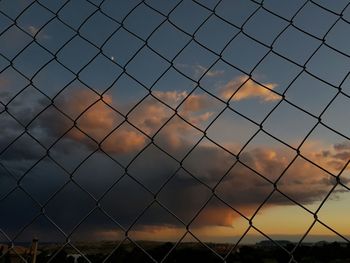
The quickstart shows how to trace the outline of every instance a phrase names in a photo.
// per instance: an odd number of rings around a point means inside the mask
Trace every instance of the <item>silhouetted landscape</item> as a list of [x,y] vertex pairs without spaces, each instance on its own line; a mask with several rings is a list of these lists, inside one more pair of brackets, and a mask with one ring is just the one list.
[[[287,251],[292,251],[296,244],[291,242],[282,240],[277,242],[281,245],[279,246],[269,241],[262,241],[253,245],[241,245],[235,246],[231,244],[226,244],[206,243],[205,245],[197,243],[182,243],[176,246],[175,243],[167,242],[153,242],[145,241],[137,242],[138,246],[130,242],[124,242],[120,245],[116,242],[77,243],[76,247],[84,256],[84,257],[71,247],[67,247],[63,248],[57,244],[44,244],[39,247],[37,263],[51,262],[56,263],[79,263],[91,261],[95,263],[106,262],[128,262],[132,263],[145,262],[154,262],[152,258],[158,262],[160,262],[165,258],[164,262],[223,262],[222,257],[226,257],[226,262],[239,263],[251,262],[264,263],[272,263],[289,262],[291,257]],[[293,253],[293,259],[299,262],[326,263],[343,263],[350,262],[350,244],[338,242],[328,242],[323,241],[315,243],[304,243],[297,248]],[[16,247],[7,254],[7,245],[1,245],[0,250],[1,256],[0,263],[22,262],[20,256],[31,262],[30,256],[23,247]]]

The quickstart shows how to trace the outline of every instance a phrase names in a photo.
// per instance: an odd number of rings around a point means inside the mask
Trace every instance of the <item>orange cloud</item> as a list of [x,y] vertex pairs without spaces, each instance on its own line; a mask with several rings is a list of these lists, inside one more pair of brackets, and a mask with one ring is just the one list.
[[[143,134],[131,129],[128,126],[122,125],[118,127],[124,120],[123,116],[119,114],[108,105],[113,103],[113,100],[111,96],[103,96],[103,100],[90,90],[75,89],[58,98],[58,100],[54,103],[74,119],[76,119],[76,124],[79,129],[90,136],[98,142],[100,142],[105,139],[102,148],[112,154],[125,154],[140,149],[145,143],[146,138]],[[88,146],[92,146],[90,141],[87,140],[86,136],[77,129],[73,129],[67,134],[70,139],[84,143]],[[117,128],[111,135],[110,133],[116,128]]]
[[[102,101],[100,96],[89,90],[76,89],[71,91],[67,91],[55,100],[55,105],[76,121],[76,126],[98,142],[103,141],[101,145],[102,149],[110,154],[121,155],[129,155],[142,149],[147,143],[147,137],[127,123],[124,118],[109,106],[113,101],[112,96],[104,96]],[[215,191],[217,195],[230,205],[249,217],[253,214],[262,202],[273,191],[273,185],[241,164],[233,168],[221,182]],[[280,190],[291,198],[302,204],[315,204],[324,198],[333,182],[326,173],[299,157],[289,168],[277,185]],[[159,200],[175,214],[185,221],[204,204],[206,190],[208,195],[212,192],[199,183],[193,182],[193,177],[184,175],[172,179],[172,187],[172,192],[159,194]],[[229,154],[223,155],[219,148],[215,148],[209,144],[199,145],[184,161],[182,165],[194,176],[208,185],[213,186],[220,180],[235,159]],[[286,168],[291,160],[282,149],[273,149],[266,146],[242,152],[239,160],[272,181],[276,180]],[[140,104],[128,116],[128,121],[150,136],[154,134],[174,114],[172,110],[150,96]],[[193,128],[175,115],[155,137],[155,143],[165,148],[168,153],[174,156],[183,149],[190,149],[193,144]],[[210,117],[210,104],[204,95],[193,94],[189,97],[186,92],[158,92],[154,95],[162,100],[166,100],[175,105],[183,102],[181,107],[181,114],[187,118],[192,118],[193,122],[202,122]],[[193,227],[200,228],[211,226],[231,227],[237,223],[238,217],[228,206],[209,203],[196,220]],[[335,145],[322,151],[320,145],[304,150],[311,156],[320,159],[324,166],[334,167],[339,162],[345,163],[349,157],[350,147],[348,143]],[[135,168],[137,173],[143,174],[140,180],[149,180],[154,183],[164,180],[164,175],[173,174],[163,163],[156,172],[144,170],[140,171]],[[96,149],[96,144],[92,145],[92,141],[76,129],[72,129],[65,137],[88,147]],[[40,125],[41,132],[54,133],[58,129],[63,129],[63,125],[59,125],[59,120],[53,115]],[[179,223],[171,223],[156,214],[145,219],[144,225],[160,226],[164,225],[177,227]],[[291,203],[285,199],[278,197],[270,200],[262,209],[268,209],[277,205],[284,206]],[[113,211],[124,208],[114,195],[111,206]],[[19,152],[23,149],[15,149],[14,154],[5,156],[7,161],[18,160]],[[133,219],[131,215],[123,214],[120,219],[124,224]],[[147,159],[159,163],[159,155],[150,153]],[[124,189],[117,189],[121,194],[127,196],[131,186],[126,185]],[[140,202],[137,196],[127,204],[131,208]],[[68,150],[72,145],[69,140],[65,146]],[[66,207],[61,207],[58,211],[65,211]],[[55,122],[55,126],[50,125]]]
[[[210,110],[210,105],[208,99],[205,95],[192,94],[190,95],[186,92],[170,91],[164,92],[156,91],[153,95],[168,105],[174,108],[178,107],[181,104],[178,111],[180,116],[194,125],[207,121],[213,114]],[[174,115],[175,111],[151,97],[149,97],[134,110],[130,115],[129,121],[151,136],[156,132]],[[170,148],[178,148],[184,145],[186,140],[192,136],[194,129],[188,124],[176,116],[171,119],[161,131],[161,140],[165,142]]]
[[[124,118],[107,105],[107,103],[112,103],[112,98],[109,96],[104,96],[102,101],[96,94],[89,90],[76,89],[59,98],[55,103],[60,109],[75,119],[78,127],[83,131],[98,141],[100,141],[114,128],[124,119]],[[72,138],[80,140],[84,135],[80,133],[72,133]]]
[[107,139],[105,143],[102,144],[102,147],[106,152],[114,154],[125,154],[139,150],[145,145],[146,141],[146,137],[137,132],[128,130],[123,128],[121,128],[118,130]]
[[[128,121],[143,132],[138,131],[129,125],[125,125],[125,118],[108,105],[113,105],[113,97],[104,95],[103,100],[95,93],[88,89],[75,88],[77,89],[68,90],[56,99],[55,105],[76,121],[77,127],[98,142],[103,141],[102,148],[112,154],[126,154],[140,149],[146,144],[146,136],[142,132],[152,137],[174,114],[175,111],[151,97],[148,97],[131,112],[128,116]],[[209,106],[206,96],[191,94],[189,97],[187,92],[179,92],[175,91],[165,92],[156,91],[154,95],[169,105],[176,107],[182,102],[180,113],[183,118],[185,118],[194,124],[198,124],[207,120],[213,113],[206,111]],[[162,130],[162,134],[160,140],[164,141],[170,147],[174,149],[182,147],[186,142],[186,137],[189,137],[193,130],[189,125],[179,118],[174,118]],[[71,139],[85,143],[90,147],[91,141],[87,142],[85,135],[78,130],[73,130],[66,135]]]
[[194,111],[197,111],[204,110],[210,106],[209,104],[208,97],[205,95],[192,94],[190,95],[185,91],[180,92],[178,91],[169,91],[163,92],[159,91],[155,91],[153,94],[162,101],[167,104],[175,108],[181,103],[182,103],[181,107],[183,113],[188,114]]
[[240,76],[230,81],[222,87],[221,92],[221,97],[225,100],[229,100],[232,96],[232,100],[237,101],[253,98],[257,98],[265,102],[269,102],[279,100],[282,98],[275,93],[271,91],[277,87],[277,84],[273,83],[261,83],[265,86],[260,85],[254,81],[244,76]]
[[[348,141],[344,141],[344,142],[332,145],[326,145],[321,141],[309,141],[307,146],[302,147],[305,149],[301,152],[305,157],[311,160],[324,169],[336,175],[343,169],[346,164],[350,159],[350,145]],[[350,165],[345,168],[346,170],[350,169]]]
[[183,112],[186,114],[196,111],[200,111],[209,107],[209,103],[208,98],[206,95],[201,95],[191,94],[184,102],[182,106]]

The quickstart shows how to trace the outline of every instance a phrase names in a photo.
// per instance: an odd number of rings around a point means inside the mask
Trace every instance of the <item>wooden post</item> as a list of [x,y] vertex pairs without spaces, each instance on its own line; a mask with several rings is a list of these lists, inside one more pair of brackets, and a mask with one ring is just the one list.
[[38,246],[38,239],[34,238],[32,242],[32,254],[33,252],[32,259],[32,263],[36,263],[37,254]]

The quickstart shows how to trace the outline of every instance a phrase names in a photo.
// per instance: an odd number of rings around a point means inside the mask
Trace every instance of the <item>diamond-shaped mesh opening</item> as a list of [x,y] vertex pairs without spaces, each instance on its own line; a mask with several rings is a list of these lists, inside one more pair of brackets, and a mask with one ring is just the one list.
[[344,12],[344,9],[347,9],[348,5],[348,2],[344,0],[339,1],[336,5],[328,5],[330,4],[326,2],[328,1],[322,0],[316,0],[315,3],[322,8],[335,12],[337,14]]
[[148,137],[143,133],[133,126],[128,123],[124,122],[122,125],[113,130],[111,134],[106,137],[101,144],[101,148],[105,153],[109,155],[119,163],[121,163],[126,166],[128,166],[145,148],[150,141]]
[[[298,30],[293,27],[288,27],[281,35],[274,44],[275,50],[280,54],[288,58],[289,59],[294,61],[300,65],[304,65],[304,63],[308,61],[312,54],[316,51],[320,44],[319,40],[308,35]],[[287,43],[292,41],[296,41],[294,46],[287,49]]]
[[111,86],[112,86],[119,77],[122,72],[122,69],[116,65],[113,61],[114,58],[107,58],[103,55],[98,55],[79,75],[79,79],[87,85],[100,93],[104,92]]
[[[268,196],[271,192],[273,188],[268,180],[266,180],[271,178],[265,178],[260,174],[248,168],[240,163],[236,163],[225,176],[222,180],[220,184],[217,185],[216,189],[216,193],[217,197],[241,215],[247,218],[251,218],[260,205]],[[254,193],[251,185],[257,185],[257,187],[254,187]],[[232,191],[232,188],[238,188],[238,191]],[[240,202],[241,198],[244,198],[244,203]]]
[[[347,32],[348,32],[347,23],[342,20],[341,20],[337,22],[333,28],[332,28],[327,37],[327,44],[328,44],[332,47],[338,49],[342,52],[348,55],[350,52],[348,44],[349,39],[344,38],[344,31]],[[334,38],[341,39],[341,41],[335,41]]]
[[122,22],[137,6],[141,4],[142,1],[136,0],[126,1],[120,4],[120,5],[114,1],[112,0],[107,0],[102,2],[102,11],[107,15],[111,17],[115,20],[119,22]]
[[27,79],[17,71],[11,67],[10,67],[1,72],[1,91],[0,95],[1,95],[0,99],[1,103],[6,104],[8,104],[16,95],[27,87],[29,83]]
[[[306,73],[302,73],[294,82],[290,87],[286,93],[286,99],[293,104],[310,113],[316,116],[319,116],[329,103],[333,99],[337,92],[337,89],[331,87],[323,82],[312,76]],[[313,103],[312,96],[316,91],[319,95],[318,98],[317,103]],[[300,97],[302,93],[304,96]]]
[[24,11],[17,19],[17,25],[24,30],[33,36],[35,36],[43,26],[51,20],[54,16],[52,13],[39,4],[34,2],[31,6]]
[[200,5],[193,1],[180,1],[178,5],[172,11],[169,16],[169,20],[174,24],[182,31],[188,33],[186,34],[191,34],[195,33],[205,20],[210,14],[208,10],[204,8]]
[[237,27],[241,27],[244,23],[254,11],[260,6],[252,1],[245,3],[245,1],[241,0],[237,1],[235,4],[228,0],[223,0],[225,1],[220,1],[216,7],[218,16],[222,19],[224,19],[228,21],[232,24]]
[[347,262],[350,236],[348,225],[350,215],[348,211],[350,179],[350,132],[347,119],[350,103],[349,45],[350,1],[300,0],[293,1],[213,0],[209,1],[189,0],[166,1],[154,0],[115,1],[111,0],[43,0],[21,1],[1,0],[0,5],[0,262],[275,262]]
[[[46,214],[50,217],[53,221],[65,234],[69,235],[74,230],[89,213],[94,207],[95,203],[93,199],[79,186],[72,182],[69,182],[57,192],[55,194],[50,201],[45,207]],[[73,213],[72,211],[74,211],[74,218],[68,217],[66,216]],[[73,193],[76,197],[73,201],[70,197]],[[66,204],[59,207],[58,208],[58,204],[62,204],[62,203]],[[77,207],[77,203],[80,203],[79,207]],[[73,220],[68,220],[70,218]]]
[[1,153],[0,157],[4,166],[14,172],[17,176],[21,176],[31,170],[34,165],[45,156],[46,152],[43,146],[36,140],[32,137],[25,133],[24,133],[11,142]]
[[[141,4],[136,7],[126,18],[123,25],[126,29],[131,31],[135,34],[143,39],[148,39],[150,35],[154,32],[164,19],[162,15],[150,8],[145,4]],[[148,20],[142,20],[146,16]],[[140,26],[142,23],[142,27]]]
[[[96,152],[87,159],[74,173],[74,180],[96,198],[102,198],[117,181],[124,175],[124,171],[121,166],[116,163],[113,159],[106,155],[101,152]],[[96,175],[98,175],[99,179],[98,183],[90,184],[96,181]],[[99,166],[97,164],[101,165],[104,168],[96,168]],[[91,173],[92,170],[95,173]]]
[[6,31],[2,33],[0,38],[1,48],[0,48],[2,56],[3,56],[8,59],[12,59],[18,55],[31,41],[31,37],[27,34],[19,29],[18,27],[14,25],[6,30]]
[[11,115],[19,121],[22,125],[26,126],[32,122],[35,118],[39,114],[50,105],[50,100],[45,96],[47,95],[42,93],[33,86],[29,86],[16,96],[8,105],[8,110]]
[[[131,177],[127,175],[125,175],[112,186],[114,187],[110,189],[102,199],[100,203],[106,212],[121,226],[126,229],[132,228],[134,222],[144,211],[150,204],[152,200],[152,195],[137,181]],[[136,191],[140,194],[137,196],[131,194]],[[123,213],[124,210],[127,210],[127,213]],[[126,195],[129,198],[125,198]]]
[[[34,43],[28,46],[18,57],[14,60],[14,67],[18,70],[28,78],[33,78],[37,72],[52,60],[52,56],[38,45]],[[35,54],[35,56],[31,55]],[[26,64],[29,63],[31,64]]]
[[225,61],[238,68],[244,72],[251,72],[264,57],[268,52],[268,48],[253,40],[245,35],[241,33],[232,40],[224,51],[223,56]]
[[[77,128],[73,127],[64,133],[60,138],[55,144],[51,146],[50,155],[55,161],[65,169],[70,172],[72,172],[79,167],[86,158],[91,154],[98,149],[97,142]],[[71,156],[68,159],[67,156]]]
[[[82,36],[84,37],[96,45],[100,47],[107,41],[120,26],[120,24],[115,21],[102,13],[103,12],[99,11],[88,17],[90,18],[85,22],[80,31]],[[106,25],[102,28],[98,26],[99,24],[103,24]],[[96,32],[97,31],[100,33],[96,34]]]
[[138,103],[136,108],[134,108],[132,112],[130,112],[128,116],[128,120],[131,124],[136,126],[137,128],[141,130],[149,136],[154,136],[157,131],[160,130],[173,115],[174,113],[172,109],[150,96],[147,96],[144,100]]
[[141,48],[143,44],[142,40],[141,40],[123,28],[117,30],[119,31],[114,32],[112,36],[108,38],[102,49],[104,54],[105,54],[113,60],[120,65],[124,66],[132,59],[136,52]]
[[[53,146],[56,142],[60,140],[61,137],[73,127],[73,121],[66,115],[54,106],[49,106],[43,111],[38,115],[35,118],[30,124],[28,128],[28,132],[42,144],[46,147]],[[45,131],[43,134],[43,130]]]
[[0,148],[1,152],[5,151],[7,147],[9,147],[11,143],[15,141],[18,137],[20,137],[24,130],[18,121],[11,117],[11,115],[6,112],[3,112],[0,116],[1,123],[0,125],[2,132],[2,136],[7,139],[6,140],[2,140],[0,146]]
[[175,60],[175,68],[180,72],[189,78],[195,81],[199,80],[208,68],[210,68],[217,58],[216,56],[198,44],[193,41],[191,41],[178,55]]
[[[190,37],[179,29],[177,28],[168,21],[166,21],[151,35],[148,41],[149,45],[161,55],[170,60],[175,58],[178,54],[186,45],[190,41]],[[173,48],[169,48],[170,45]]]
[[[209,185],[212,189],[223,178],[232,166],[234,164],[235,160],[230,153],[226,151],[210,141],[204,138],[197,146],[193,151],[191,151],[184,161],[183,164],[187,171],[207,185]],[[210,156],[211,160],[206,160]],[[199,160],[203,160],[203,163],[198,161]]]
[[[334,14],[316,5],[309,1],[304,7],[297,15],[295,18],[295,25],[301,29],[317,37],[322,38],[337,19],[338,17]],[[321,21],[307,19],[311,16],[321,16],[325,18]]]
[[[238,154],[244,146],[251,138],[258,131],[259,127],[250,121],[238,114],[234,112],[229,109],[224,110],[216,120],[209,128],[207,132],[207,137],[219,145],[225,145],[224,148],[235,154]],[[223,129],[218,127],[226,127]]]
[[[211,249],[217,253],[223,255],[229,251],[232,246],[234,246],[245,232],[246,232],[249,226],[248,221],[244,219],[241,215],[232,209],[232,208],[216,198],[212,198],[206,205],[199,213],[196,217],[191,223],[190,228],[191,233],[197,238],[204,241],[209,242],[212,237],[207,233],[210,228],[213,228],[217,232],[217,236],[221,232],[225,233],[228,237],[230,239],[229,244],[224,250],[219,246],[212,245]],[[214,237],[212,238],[218,238],[218,236]],[[216,216],[219,214],[221,216]]]
[[239,32],[239,30],[233,26],[226,22],[216,16],[211,16],[200,28],[195,35],[195,39],[200,43],[217,53],[220,53],[233,36]]
[[225,106],[222,102],[204,92],[200,89],[196,89],[189,95],[185,99],[178,109],[179,115],[181,117],[189,123],[194,126],[202,130],[206,130],[215,119],[221,113]]
[[288,26],[288,22],[281,18],[276,15],[272,14],[265,9],[259,9],[257,13],[248,21],[244,27],[244,31],[249,35],[252,35],[257,40],[267,45],[271,45],[279,34]]
[[127,73],[133,76],[133,78],[142,84],[147,87],[151,87],[161,76],[169,67],[169,63],[156,53],[150,49],[144,46],[133,58],[126,67]]
[[[146,150],[133,161],[129,168],[130,172],[133,176],[135,178],[143,184],[150,190],[155,193],[162,189],[162,188],[176,171],[179,169],[179,164],[172,158],[155,146],[151,144]],[[153,163],[155,157],[162,163],[162,167],[154,166]],[[164,173],[164,167],[166,167],[167,173]],[[144,172],[147,171],[147,173]]]
[[137,81],[126,74],[122,74],[113,85],[112,87],[105,91],[104,95],[108,98],[113,98],[107,102],[111,106],[120,113],[125,116],[135,108],[142,101],[146,98],[149,92],[144,86]]
[[19,0],[14,1],[13,4],[14,4],[13,7],[10,0],[5,0],[7,1],[2,1],[1,6],[1,10],[7,14],[11,19],[15,19],[23,12],[33,4],[33,1],[27,1],[21,4],[21,1]]
[[[347,154],[349,141],[328,128],[322,125],[318,125],[312,132],[309,137],[309,140],[304,143],[301,148],[302,157],[311,162],[325,170],[330,174],[337,175],[343,170],[347,163]],[[319,137],[326,138],[328,139],[320,145]]]
[[154,139],[155,144],[164,151],[168,153],[174,158],[178,160],[182,160],[195,146],[201,138],[203,134],[199,130],[188,123],[181,118],[176,115],[167,122],[165,126],[157,133]]
[[[162,189],[159,194],[159,201],[167,207],[171,211],[185,224],[189,224],[196,214],[206,202],[210,197],[211,193],[207,186],[199,179],[193,175],[187,172],[183,168],[172,175],[169,181]],[[189,185],[190,189],[184,187],[184,185]]]
[[[2,215],[1,220],[3,223],[2,232],[8,236],[11,240],[16,238],[23,230],[39,214],[40,210],[39,206],[25,193],[20,189],[15,189],[1,204],[1,209],[5,210],[8,212]],[[21,202],[25,207],[20,207]]]
[[[254,226],[261,231],[264,232],[268,231],[266,227],[271,227],[271,236],[272,240],[278,240],[278,237],[274,237],[274,235],[278,235],[279,231],[279,228],[286,229],[289,225],[288,229],[289,228],[293,234],[293,238],[298,241],[302,239],[303,235],[308,231],[314,220],[313,214],[294,204],[288,199],[278,192],[274,192],[266,202],[262,208],[255,216],[253,220]],[[289,213],[294,216],[289,216],[281,220],[285,215]],[[271,223],[267,224],[262,223],[267,220]],[[289,251],[293,248],[290,247],[285,248]],[[272,202],[275,205],[271,205]],[[287,206],[290,209],[286,209]]]
[[53,53],[57,53],[59,51],[74,37],[75,33],[73,29],[69,25],[65,24],[56,16],[56,17],[44,26],[37,32],[36,39],[37,42]]
[[[310,60],[306,67],[308,68],[310,73],[326,82],[327,83],[336,87],[342,83],[343,79],[347,77],[348,72],[345,68],[349,67],[348,55],[343,54],[333,50],[334,49],[324,46],[322,46],[315,54]],[[328,70],[321,66],[321,56],[327,61]],[[324,79],[326,75],[328,78]]]
[[196,84],[195,82],[183,75],[174,69],[172,68],[165,72],[165,74],[159,80],[152,88],[152,93],[154,97],[160,100],[169,106],[174,109],[178,107],[193,89],[195,88]]
[[[276,85],[274,88],[275,91],[281,94],[294,82],[298,75],[302,73],[302,67],[299,66],[274,53],[269,53],[259,64],[252,73],[253,79],[260,80],[262,84],[267,80],[273,79]],[[275,68],[282,69],[278,73]]]
[[[69,178],[69,174],[67,173],[53,161],[48,157],[46,157],[26,174],[21,183],[22,188],[27,192],[37,201],[42,204],[44,204],[58,191],[68,182]],[[47,171],[47,173],[43,173],[42,171]],[[49,185],[46,188],[45,185]],[[45,189],[43,192],[43,187]]]
[[[96,7],[87,1],[85,0],[79,0],[73,2],[69,1],[59,10],[58,15],[59,18],[68,25],[76,30],[80,28],[81,26],[89,17],[91,15],[96,11]],[[80,9],[78,13],[74,12],[77,8]]]
[[[284,102],[279,104],[269,116],[269,117],[264,123],[264,130],[285,143],[292,146],[296,148],[301,144],[304,139],[311,130],[317,123],[317,119],[313,118],[309,115],[293,106]],[[298,119],[298,130],[293,130],[293,127],[289,126],[290,123],[284,121],[291,118]],[[277,119],[280,120],[282,115],[283,115],[284,120],[279,121],[277,126]],[[289,134],[289,132],[293,132],[293,134]]]
[[98,50],[90,43],[79,36],[76,36],[64,45],[63,49],[61,49],[57,55],[58,61],[62,63],[71,71],[75,73],[79,73],[82,69],[86,67],[87,63],[88,63],[98,54]]

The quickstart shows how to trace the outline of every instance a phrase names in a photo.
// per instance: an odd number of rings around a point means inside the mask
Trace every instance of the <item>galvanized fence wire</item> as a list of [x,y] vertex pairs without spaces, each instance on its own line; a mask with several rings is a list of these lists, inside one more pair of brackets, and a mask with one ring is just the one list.
[[[0,9],[0,14],[12,22],[0,32],[0,37],[14,27],[32,39],[12,58],[8,58],[6,54],[1,54],[1,58],[9,63],[0,73],[10,68],[28,81],[7,103],[0,100],[2,109],[0,114],[8,114],[22,128],[22,132],[11,141],[0,153],[0,166],[17,184],[13,189],[0,198],[1,203],[16,191],[20,190],[40,207],[40,212],[29,222],[20,229],[14,237],[8,236],[5,230],[6,226],[0,226],[0,233],[11,246],[10,250],[24,262],[28,261],[15,250],[16,240],[36,219],[44,216],[67,240],[56,253],[51,256],[49,262],[53,261],[60,251],[70,246],[88,262],[92,262],[70,239],[77,228],[85,222],[94,211],[99,210],[115,223],[116,227],[125,233],[125,237],[105,259],[104,263],[108,261],[115,251],[127,240],[136,246],[154,262],[159,262],[138,243],[129,236],[129,232],[153,204],[157,204],[179,221],[186,230],[185,234],[177,241],[160,262],[165,262],[169,256],[181,243],[187,234],[192,236],[196,241],[216,255],[219,260],[226,261],[230,254],[236,250],[249,231],[253,229],[272,242],[289,256],[289,262],[297,262],[293,255],[316,223],[320,224],[348,243],[348,238],[331,227],[318,218],[318,213],[339,184],[349,191],[349,187],[340,178],[350,160],[344,166],[339,173],[335,174],[302,154],[300,150],[315,129],[321,126],[340,136],[347,142],[350,138],[322,121],[323,115],[340,94],[349,98],[350,96],[341,89],[350,72],[346,74],[340,85],[336,85],[310,71],[307,64],[322,47],[326,47],[350,59],[350,55],[327,43],[326,36],[339,21],[350,24],[343,15],[350,2],[338,13],[313,0],[305,1],[290,19],[286,18],[270,9],[263,1],[247,0],[247,3],[256,3],[256,8],[246,19],[242,25],[238,26],[221,16],[216,10],[223,0],[219,0],[212,9],[204,1],[194,0],[185,0],[177,1],[169,12],[163,14],[152,1],[138,1],[120,22],[105,12],[104,7],[107,0],[98,1],[84,0],[96,9],[75,28],[61,18],[61,12],[71,1],[64,1],[56,12],[49,8],[46,1],[35,0],[27,4],[15,18]],[[304,210],[314,218],[311,225],[294,247],[290,251],[254,225],[254,219],[264,206],[276,192]],[[218,199],[247,221],[249,226],[240,238],[225,255],[220,254],[194,234],[190,227],[192,223],[213,198]],[[298,157],[317,167],[335,179],[335,183],[318,207],[314,212],[278,188],[278,183]],[[238,165],[242,165],[273,186],[271,193],[261,203],[252,216],[248,217],[217,195],[216,190],[233,168]],[[210,190],[212,194],[189,222],[185,222],[159,200],[159,194],[180,170],[184,170],[200,184]],[[129,228],[125,228],[103,208],[101,201],[123,177],[128,177],[153,196],[153,199],[134,220]],[[242,153],[259,132],[279,142],[296,153],[294,157],[275,181],[270,179],[240,159]],[[71,232],[67,233],[46,212],[45,208],[69,183],[73,183],[92,198],[97,205],[84,216]],[[208,140],[232,156],[234,162],[213,188],[187,168],[184,162],[203,140]],[[317,121],[297,147],[293,146],[265,130],[264,125],[274,111],[282,102],[296,108]],[[124,174],[113,183],[98,199],[74,179],[75,172],[96,152],[102,152],[124,170]],[[129,172],[129,166],[152,145],[178,163],[178,168],[162,185],[155,193]],[[285,94],[300,75],[305,73],[317,79],[337,92],[319,115],[307,111],[286,98]],[[258,129],[236,154],[209,137],[207,132],[224,112],[229,110],[255,125]],[[71,178],[44,203],[39,202],[21,184],[22,180],[40,163],[48,158]],[[247,81],[252,81],[272,93],[281,98],[261,122],[257,122],[233,107],[229,102]],[[252,73],[270,53],[293,64],[301,69],[281,94],[253,78]],[[85,157],[73,171],[68,170],[51,155],[50,150],[73,129],[77,129],[95,143],[95,150]],[[188,150],[183,158],[178,159],[156,142],[155,137],[175,118],[179,118],[201,134],[201,138]],[[128,124],[150,140],[126,165],[100,147],[112,134],[124,124]],[[248,77],[226,102],[201,85],[201,81],[219,60]],[[28,136],[46,150],[46,154],[38,160],[18,178],[13,173],[1,159],[7,150],[24,135]],[[179,109],[195,91],[200,91],[226,105],[204,129],[198,127],[179,114]],[[109,133],[99,142],[80,127],[77,120],[97,103],[103,103],[125,119]],[[28,128],[34,121],[50,107],[53,107],[74,124],[47,148]],[[147,94],[125,114],[108,103],[103,96],[122,76],[126,75],[144,88]],[[55,98],[65,90],[74,80],[78,80],[100,97],[74,119],[57,106]],[[283,33],[291,28],[319,42],[319,46],[309,55],[305,63],[301,64],[289,58],[277,51],[274,45]],[[154,99],[173,113],[152,136],[133,123],[128,117],[143,102],[150,97]],[[120,69],[122,72],[102,94],[79,78],[79,74],[98,56],[103,56]],[[176,108],[156,96],[152,90],[169,70],[174,70],[185,78],[196,84]],[[225,58],[224,53],[227,48],[239,35],[243,35],[268,51],[249,72],[243,70],[239,62],[233,64]],[[151,85],[147,85],[128,71],[128,65],[145,47],[154,52],[169,65]],[[174,61],[191,43],[195,43],[216,57],[213,63],[201,73],[199,79],[192,78],[178,69]],[[8,105],[30,86],[48,99],[51,103],[43,108],[29,123],[25,124],[9,110]],[[308,4],[313,4],[327,13],[337,16],[337,18],[322,38],[312,34],[294,24],[294,19]],[[164,23],[169,23],[190,39],[170,60],[160,53],[148,42]],[[229,40],[219,53],[211,49],[197,39],[196,34],[211,17],[224,22],[238,31]],[[33,80],[53,60],[76,77],[68,83],[52,98],[34,84]],[[270,45],[265,44],[246,31],[245,26],[261,10],[267,12],[269,16],[276,17],[286,22],[286,26],[274,39]],[[124,30],[143,43],[123,66],[104,53],[103,49],[106,44],[119,30]],[[57,55],[77,36],[96,48],[98,52],[77,72],[72,71]],[[145,39],[124,25],[125,20],[141,5],[146,6],[162,17],[161,21]],[[171,15],[185,2],[190,2],[208,11],[209,15],[204,19],[192,34],[185,31],[182,27],[172,20]],[[95,13],[100,13],[118,25],[100,46],[81,35],[81,29]],[[13,63],[33,42],[53,56],[29,78]],[[38,34],[53,21],[56,21],[75,32],[55,53],[37,40]],[[19,25],[18,20],[34,5],[38,5],[53,15],[32,35]],[[2,0],[0,4],[10,1]]]

